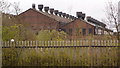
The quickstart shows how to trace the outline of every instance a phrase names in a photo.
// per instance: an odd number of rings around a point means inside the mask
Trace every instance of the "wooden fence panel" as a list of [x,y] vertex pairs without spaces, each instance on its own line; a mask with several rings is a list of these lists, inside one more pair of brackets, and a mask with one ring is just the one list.
[[9,65],[18,66],[36,66],[34,65],[43,66],[117,66],[117,61],[118,57],[117,54],[118,42],[117,40],[74,40],[70,41],[68,40],[66,41],[14,41],[16,42],[5,41],[1,42],[3,43],[2,49],[3,47],[3,66],[7,64]]

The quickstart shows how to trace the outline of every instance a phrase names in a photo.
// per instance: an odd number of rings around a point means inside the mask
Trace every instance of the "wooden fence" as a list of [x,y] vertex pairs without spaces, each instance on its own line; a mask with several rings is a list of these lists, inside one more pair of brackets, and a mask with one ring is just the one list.
[[53,47],[80,47],[78,46],[83,47],[114,47],[118,46],[118,41],[116,40],[74,40],[70,41],[17,41],[13,42],[7,41],[2,42],[3,46],[1,47],[5,48],[14,47],[19,47],[17,48],[22,47],[41,47],[39,48],[48,47],[46,48]]
[[37,66],[118,66],[118,61],[117,63],[118,57],[118,41],[116,40],[74,40],[70,41],[17,41],[13,42],[7,41],[2,42],[3,46],[2,45],[3,53],[3,66]]

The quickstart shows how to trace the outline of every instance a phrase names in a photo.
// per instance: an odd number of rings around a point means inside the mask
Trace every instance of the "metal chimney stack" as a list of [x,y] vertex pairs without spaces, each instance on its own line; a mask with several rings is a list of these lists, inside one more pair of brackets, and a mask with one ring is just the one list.
[[38,8],[41,12],[43,8],[43,6],[44,5],[40,4],[39,3]]
[[51,14],[53,14],[54,10],[54,8],[51,8],[50,11]]
[[69,16],[69,14],[66,14],[66,18],[70,17]]
[[63,12],[60,12],[58,13],[61,18],[62,13]]
[[67,13],[62,13],[62,15],[65,19],[66,14]]
[[84,21],[85,17],[85,13],[82,14],[82,18]]
[[69,19],[72,19],[72,15],[71,16],[70,14]]
[[84,20],[85,16],[85,13],[80,12],[76,12],[76,16],[79,18]]
[[54,11],[56,16],[58,14],[58,10],[57,10]]
[[49,7],[44,7],[44,11],[48,13]]
[[35,8],[35,4],[33,2],[32,7],[34,10]]
[[79,18],[82,18],[82,12],[76,12],[76,16]]

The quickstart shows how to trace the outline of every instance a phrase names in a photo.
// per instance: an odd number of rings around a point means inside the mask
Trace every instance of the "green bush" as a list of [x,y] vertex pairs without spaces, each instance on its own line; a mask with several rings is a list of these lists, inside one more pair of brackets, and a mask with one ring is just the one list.
[[48,41],[53,40],[60,41],[65,39],[67,34],[63,31],[59,31],[61,32],[54,30],[42,30],[38,33],[37,38],[37,40],[42,41]]

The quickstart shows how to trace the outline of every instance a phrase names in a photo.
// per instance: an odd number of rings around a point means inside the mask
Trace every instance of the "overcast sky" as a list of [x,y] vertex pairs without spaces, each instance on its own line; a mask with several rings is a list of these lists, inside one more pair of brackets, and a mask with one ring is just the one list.
[[[36,4],[36,8],[38,8],[37,5],[39,4],[43,4],[45,6],[50,6],[48,7],[53,8],[60,11],[70,14],[76,16],[76,11],[81,11],[87,15],[85,16],[91,16],[96,19],[100,20],[104,18],[105,16],[104,12],[106,3],[109,1],[111,1],[109,0],[7,0],[5,1],[12,2],[20,2],[20,7],[22,10],[23,11],[27,10],[27,9],[31,8],[32,3],[35,3]],[[116,3],[117,4],[119,0],[111,0],[113,3]]]

